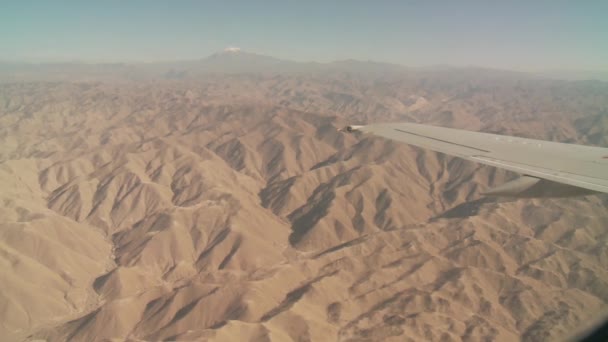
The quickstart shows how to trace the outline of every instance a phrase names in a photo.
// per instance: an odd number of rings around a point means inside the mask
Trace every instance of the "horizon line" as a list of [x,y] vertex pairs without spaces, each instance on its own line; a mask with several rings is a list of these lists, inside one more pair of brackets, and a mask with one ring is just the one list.
[[330,64],[350,61],[355,62],[383,64],[405,68],[418,69],[450,68],[457,69],[482,69],[526,73],[567,72],[591,72],[608,73],[608,66],[604,67],[590,68],[556,67],[548,68],[521,68],[481,65],[469,64],[453,64],[445,63],[421,65],[411,65],[372,59],[364,59],[348,58],[325,61],[311,60],[298,60],[275,57],[271,55],[246,50],[236,47],[229,47],[222,50],[217,51],[202,57],[151,60],[131,59],[111,59],[105,60],[65,58],[44,58],[22,57],[18,59],[8,59],[0,58],[0,63],[5,64],[40,65],[72,64],[95,65],[117,65],[122,64],[131,65],[177,63],[184,62],[202,61],[210,57],[223,54],[245,54],[277,59],[282,61],[300,64],[319,64],[326,65]]

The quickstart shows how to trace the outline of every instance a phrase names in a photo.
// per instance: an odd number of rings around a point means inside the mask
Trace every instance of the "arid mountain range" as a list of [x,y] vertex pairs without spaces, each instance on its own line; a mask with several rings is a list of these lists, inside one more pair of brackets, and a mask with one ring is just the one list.
[[411,69],[378,63],[349,61],[328,64],[296,63],[241,52],[211,56],[202,62],[146,65],[3,67],[0,73],[0,332],[3,340],[94,341],[98,340],[339,341],[555,341],[585,327],[608,309],[608,197],[604,195],[557,199],[482,198],[481,191],[516,177],[511,173],[378,138],[342,134],[336,129],[349,124],[396,121],[418,122],[503,134],[608,147],[608,83],[597,81],[558,81],[520,73],[479,69]]
[[467,79],[474,75],[485,77],[519,79],[543,79],[580,81],[591,80],[608,81],[608,70],[563,70],[555,69],[539,70],[529,73],[476,67],[458,67],[443,65],[413,68],[400,65],[370,61],[342,60],[328,63],[291,61],[244,51],[237,48],[228,48],[225,50],[197,60],[137,63],[126,63],[108,62],[102,63],[80,62],[31,63],[0,61],[0,83],[31,81],[90,81],[129,80],[133,81],[167,79],[172,80],[199,79],[204,75],[214,74],[218,75],[251,73],[256,74],[310,74],[323,75],[337,73],[345,73],[386,78],[421,77],[437,74],[459,76]]

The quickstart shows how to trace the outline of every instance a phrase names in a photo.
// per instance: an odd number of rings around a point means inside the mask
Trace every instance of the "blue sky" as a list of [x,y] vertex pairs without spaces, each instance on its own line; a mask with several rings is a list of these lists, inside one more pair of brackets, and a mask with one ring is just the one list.
[[505,1],[406,1],[294,1],[152,1],[2,1],[0,16],[0,60],[23,61],[84,61],[93,62],[177,60],[201,58],[229,46],[237,46],[249,51],[300,61],[328,61],[344,59],[376,60],[412,66],[424,66],[441,64],[463,66],[471,65],[522,70],[571,69],[584,70],[608,70],[608,1],[517,0]]

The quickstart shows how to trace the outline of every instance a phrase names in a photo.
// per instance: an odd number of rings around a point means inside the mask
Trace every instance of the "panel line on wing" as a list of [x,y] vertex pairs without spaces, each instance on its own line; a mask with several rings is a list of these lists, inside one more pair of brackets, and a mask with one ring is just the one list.
[[409,134],[420,137],[437,141],[453,145],[467,148],[482,152],[489,153],[491,153],[491,151],[486,150],[462,144],[451,142],[449,141],[436,138],[427,136],[420,134],[407,131],[396,128],[393,129],[399,132]]

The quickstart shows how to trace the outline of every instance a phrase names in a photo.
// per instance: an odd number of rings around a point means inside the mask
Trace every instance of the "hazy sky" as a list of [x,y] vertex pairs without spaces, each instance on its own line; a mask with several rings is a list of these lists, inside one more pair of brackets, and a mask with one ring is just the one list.
[[0,1],[0,60],[41,61],[151,61],[201,58],[229,46],[238,46],[245,50],[286,59],[328,61],[348,58],[383,61],[413,66],[444,64],[453,65],[469,65],[528,70],[551,69],[591,69],[608,70],[608,1],[516,0],[491,1],[406,1],[298,1],[292,0],[272,1],[21,1]]

